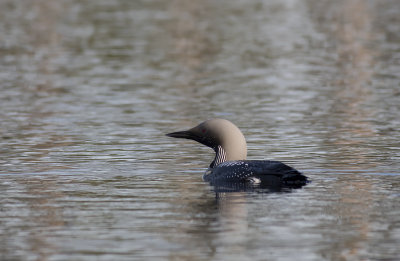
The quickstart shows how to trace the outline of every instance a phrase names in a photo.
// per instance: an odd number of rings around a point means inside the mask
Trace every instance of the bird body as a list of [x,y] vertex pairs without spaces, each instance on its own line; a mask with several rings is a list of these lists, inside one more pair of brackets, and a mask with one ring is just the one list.
[[236,183],[258,184],[277,183],[285,185],[303,185],[307,183],[307,177],[295,169],[279,161],[257,160],[246,160],[247,152],[246,141],[241,131],[232,123],[224,119],[210,119],[189,130],[170,133],[166,135],[170,137],[191,139],[212,148],[215,152],[215,157],[203,177],[204,180],[209,182],[213,185],[229,184]]
[[300,179],[300,181],[305,181],[299,177],[303,176],[300,172],[293,168],[283,163],[278,161],[260,160],[245,160],[243,161],[228,161],[221,163],[217,166],[213,168],[209,168],[203,177],[205,181],[216,183],[227,181],[230,182],[244,182],[257,183],[265,181],[267,176],[273,176],[278,178],[284,181],[291,181],[295,177]]

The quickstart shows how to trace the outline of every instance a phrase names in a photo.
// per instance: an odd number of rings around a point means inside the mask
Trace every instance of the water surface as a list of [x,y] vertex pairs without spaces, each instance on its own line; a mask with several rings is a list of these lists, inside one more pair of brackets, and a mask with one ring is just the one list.
[[[293,0],[277,1],[109,1],[17,1],[0,2],[0,188],[0,255],[2,260],[396,260],[400,259],[400,79],[400,6],[395,0],[379,1],[299,1]],[[300,189],[271,193],[264,191],[217,193],[200,178],[214,156],[211,150],[193,142],[165,137],[165,133],[191,127],[210,117],[223,117],[237,124],[247,138],[249,159],[271,159],[283,161],[297,168],[311,178],[312,183]]]

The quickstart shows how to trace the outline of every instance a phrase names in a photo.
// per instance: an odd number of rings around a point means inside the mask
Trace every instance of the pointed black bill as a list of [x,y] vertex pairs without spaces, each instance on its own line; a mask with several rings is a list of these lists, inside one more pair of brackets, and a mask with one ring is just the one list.
[[212,144],[206,141],[209,141],[200,135],[198,135],[196,130],[194,129],[190,129],[190,130],[174,132],[166,134],[166,136],[176,138],[181,138],[193,140],[210,147],[212,147]]
[[195,138],[195,136],[189,131],[177,131],[179,132],[174,132],[166,134],[166,136],[170,137],[179,138],[191,139],[194,140]]

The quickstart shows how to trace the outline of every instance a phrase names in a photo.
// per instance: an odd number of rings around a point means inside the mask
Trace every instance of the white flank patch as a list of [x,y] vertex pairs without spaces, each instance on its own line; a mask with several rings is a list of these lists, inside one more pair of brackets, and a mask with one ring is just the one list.
[[261,180],[259,178],[255,177],[251,177],[247,179],[249,180],[248,181],[253,184],[257,184],[261,183]]

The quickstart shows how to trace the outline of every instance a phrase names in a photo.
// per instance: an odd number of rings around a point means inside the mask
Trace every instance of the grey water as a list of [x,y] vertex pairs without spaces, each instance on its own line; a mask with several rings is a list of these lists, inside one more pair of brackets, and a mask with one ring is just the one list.
[[[345,1],[311,0],[204,1],[114,0],[79,1],[73,0],[2,0],[0,8],[0,260],[324,260],[400,260],[400,15],[400,5],[398,0],[349,0]],[[213,151],[193,142],[168,138],[165,133],[186,129],[215,116],[233,121],[243,132],[248,142],[248,159],[281,160],[306,174],[313,181],[302,188],[275,192],[259,190],[216,194],[211,186],[202,181],[202,176],[213,157]]]

